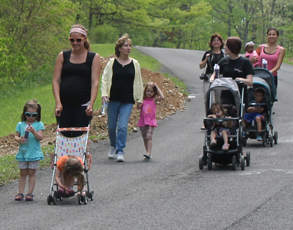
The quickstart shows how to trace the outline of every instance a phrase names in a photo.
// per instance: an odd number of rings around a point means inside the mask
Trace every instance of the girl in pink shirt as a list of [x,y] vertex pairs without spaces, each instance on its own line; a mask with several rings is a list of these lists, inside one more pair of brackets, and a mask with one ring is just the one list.
[[144,143],[145,148],[147,153],[145,154],[144,155],[145,159],[151,159],[152,137],[154,127],[157,127],[156,114],[156,102],[164,100],[164,96],[160,89],[159,88],[156,83],[150,82],[148,82],[145,87],[144,91],[143,100],[143,104],[141,108],[140,117],[137,126],[140,127]]

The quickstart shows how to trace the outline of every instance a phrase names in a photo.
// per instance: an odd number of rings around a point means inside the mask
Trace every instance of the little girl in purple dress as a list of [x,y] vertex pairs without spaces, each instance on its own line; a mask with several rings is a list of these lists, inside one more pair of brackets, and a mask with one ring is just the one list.
[[152,137],[154,127],[157,127],[156,114],[156,102],[159,101],[164,100],[164,96],[160,89],[159,88],[156,83],[150,82],[149,81],[146,85],[144,90],[143,103],[142,108],[141,106],[140,118],[137,125],[140,129],[142,134],[143,139],[145,148],[147,153],[143,155],[146,159],[151,159]]

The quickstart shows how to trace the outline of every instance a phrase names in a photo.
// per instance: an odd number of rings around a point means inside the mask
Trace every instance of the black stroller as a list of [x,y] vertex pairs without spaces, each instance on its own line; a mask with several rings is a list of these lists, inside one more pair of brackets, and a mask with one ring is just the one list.
[[[236,170],[236,165],[240,165],[242,170],[244,170],[246,161],[246,166],[250,166],[250,152],[247,150],[245,155],[242,148],[243,118],[243,109],[245,105],[243,104],[244,90],[245,87],[241,86],[242,92],[240,95],[238,84],[232,78],[218,78],[212,82],[206,96],[206,117],[211,113],[211,105],[218,100],[223,105],[226,110],[226,114],[232,118],[205,118],[204,119],[204,124],[206,128],[205,133],[203,149],[203,156],[200,157],[199,162],[199,169],[202,170],[206,165],[210,171],[212,168],[213,162],[222,165],[232,165],[232,169]],[[221,136],[216,136],[217,144],[217,148],[210,148],[211,136],[210,136],[212,127],[215,122],[221,122],[223,121],[233,121],[233,126],[230,130],[228,137],[230,148],[226,151],[222,150],[223,140]]]
[[[270,147],[273,147],[273,143],[278,144],[278,132],[274,131],[273,118],[273,105],[276,100],[277,102],[276,95],[276,91],[274,83],[274,78],[272,74],[268,70],[261,68],[254,68],[255,74],[253,77],[253,88],[248,89],[248,95],[251,102],[254,96],[254,92],[256,88],[260,88],[264,90],[265,94],[265,98],[264,103],[249,103],[250,106],[265,106],[264,117],[266,118],[262,122],[262,128],[261,132],[262,140],[262,144],[264,147],[268,144],[270,144]],[[253,120],[252,122],[246,123],[244,130],[243,146],[247,146],[247,138],[253,139],[257,138],[256,137],[257,129],[256,125]]]

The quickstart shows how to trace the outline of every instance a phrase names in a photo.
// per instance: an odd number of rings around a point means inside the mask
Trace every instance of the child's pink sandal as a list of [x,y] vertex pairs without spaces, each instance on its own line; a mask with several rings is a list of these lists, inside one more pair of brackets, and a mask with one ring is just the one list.
[[231,145],[228,144],[224,144],[222,147],[223,152],[224,151],[228,151],[229,150],[229,146]]
[[211,141],[210,146],[210,147],[214,147],[217,146],[217,141],[215,139]]

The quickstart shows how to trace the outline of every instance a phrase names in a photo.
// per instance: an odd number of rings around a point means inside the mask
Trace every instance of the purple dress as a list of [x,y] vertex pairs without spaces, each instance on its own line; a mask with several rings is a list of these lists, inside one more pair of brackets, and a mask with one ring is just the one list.
[[143,103],[140,114],[140,118],[137,125],[138,127],[142,127],[147,125],[155,127],[157,127],[156,114],[156,105],[154,101],[154,98],[146,98],[143,102]]

